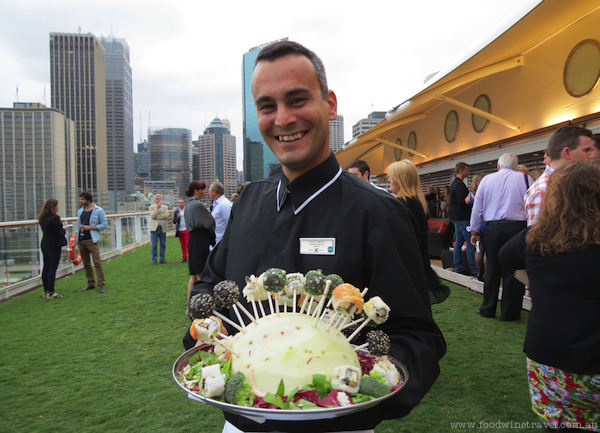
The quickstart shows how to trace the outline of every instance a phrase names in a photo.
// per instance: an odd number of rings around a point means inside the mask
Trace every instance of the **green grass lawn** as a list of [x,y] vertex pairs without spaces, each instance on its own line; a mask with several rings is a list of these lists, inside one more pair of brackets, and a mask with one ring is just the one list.
[[[41,288],[0,304],[0,432],[191,432],[212,433],[221,432],[224,419],[220,411],[204,404],[190,401],[171,378],[172,364],[183,351],[181,338],[190,322],[184,314],[188,276],[187,264],[178,263],[181,258],[179,242],[170,236],[167,243],[167,265],[151,266],[149,245],[103,263],[108,287],[105,294],[95,291],[79,292],[87,284],[83,272],[57,281],[56,291],[65,297],[58,300],[43,300]],[[474,314],[482,296],[451,284],[452,296],[444,303],[433,307],[435,317],[446,338],[449,351],[441,362],[442,374],[424,400],[404,419],[383,422],[375,432],[461,432],[475,429],[452,427],[455,422],[476,423],[480,431],[509,432],[540,431],[534,428],[497,428],[497,422],[536,423],[530,407],[525,369],[525,357],[522,351],[527,313],[520,322],[504,323],[496,319],[484,319]]]

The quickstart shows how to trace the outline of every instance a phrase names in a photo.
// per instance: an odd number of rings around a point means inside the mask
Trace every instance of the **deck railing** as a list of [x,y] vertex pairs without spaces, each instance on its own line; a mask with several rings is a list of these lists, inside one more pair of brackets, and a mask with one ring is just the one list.
[[[40,248],[42,233],[37,220],[0,222],[0,299],[5,299],[41,285],[41,273],[43,266],[43,260]],[[120,214],[107,214],[108,226],[106,230],[101,231],[99,244],[102,259],[105,260],[118,255],[122,255],[125,251],[139,247],[150,239],[149,228],[150,217],[148,212],[137,212]],[[62,249],[62,255],[57,274],[57,278],[70,274],[82,269],[83,265],[74,266],[69,258],[68,247]],[[73,224],[66,234],[68,242],[75,234],[76,217],[61,218],[64,223]]]

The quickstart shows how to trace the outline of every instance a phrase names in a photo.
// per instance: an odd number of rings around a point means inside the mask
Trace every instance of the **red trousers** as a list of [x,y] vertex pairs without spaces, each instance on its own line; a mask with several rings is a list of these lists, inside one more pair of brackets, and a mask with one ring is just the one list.
[[186,229],[182,231],[178,231],[178,236],[181,246],[182,254],[182,258],[183,260],[187,260],[188,256],[188,247],[189,233]]

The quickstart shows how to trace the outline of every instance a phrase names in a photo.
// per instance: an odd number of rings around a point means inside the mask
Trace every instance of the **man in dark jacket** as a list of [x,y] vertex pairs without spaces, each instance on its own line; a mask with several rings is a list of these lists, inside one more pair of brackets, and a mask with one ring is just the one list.
[[[466,230],[470,220],[471,212],[471,206],[464,201],[469,193],[468,189],[463,180],[469,176],[469,166],[463,162],[456,163],[455,172],[456,175],[450,187],[450,219],[454,225],[455,229],[454,260],[454,271],[457,273],[463,273],[469,275],[477,276],[478,273],[474,255],[475,249],[470,240],[470,232]],[[461,255],[462,246],[466,241],[467,255],[470,270],[463,270]]]

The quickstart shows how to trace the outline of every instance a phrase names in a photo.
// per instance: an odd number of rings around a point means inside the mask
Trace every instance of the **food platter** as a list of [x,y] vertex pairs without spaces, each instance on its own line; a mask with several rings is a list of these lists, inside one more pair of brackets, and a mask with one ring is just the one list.
[[[408,372],[404,365],[391,357],[389,357],[400,373],[401,382],[398,388],[393,391],[386,396],[369,401],[342,407],[326,408],[303,410],[288,410],[259,408],[240,406],[205,397],[201,395],[190,391],[183,386],[177,379],[178,375],[189,362],[189,358],[200,350],[204,350],[212,345],[207,344],[198,346],[188,350],[179,357],[174,364],[172,374],[176,384],[184,391],[188,394],[188,398],[195,401],[207,403],[220,409],[227,412],[246,417],[258,423],[263,423],[267,420],[275,421],[318,420],[336,418],[365,410],[378,404],[384,400],[393,396],[404,387],[409,378]],[[360,349],[363,353],[369,353],[364,349]]]

